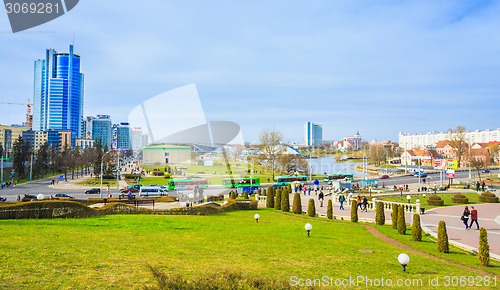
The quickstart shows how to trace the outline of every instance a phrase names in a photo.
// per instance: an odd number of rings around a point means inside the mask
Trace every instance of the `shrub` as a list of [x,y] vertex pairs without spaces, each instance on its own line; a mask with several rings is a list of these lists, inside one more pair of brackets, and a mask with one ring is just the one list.
[[245,191],[244,190],[243,199],[249,199],[248,193],[249,192]]
[[444,201],[437,195],[436,194],[431,194],[427,200],[427,203],[432,206],[442,206],[444,205]]
[[497,203],[499,202],[499,198],[492,193],[488,191],[487,192],[483,192],[479,197],[479,201],[481,202],[490,203]]
[[263,196],[267,196],[266,189],[262,189],[261,194]]
[[416,213],[413,215],[412,232],[412,240],[415,241],[421,241],[422,239],[422,230],[420,220],[420,215]]
[[271,188],[269,188],[267,194],[266,203],[266,207],[269,208],[274,208],[274,194]]
[[314,199],[310,198],[312,199],[309,199],[308,207],[308,211],[307,212],[308,216],[313,217],[317,216],[316,215],[316,211],[315,206]]
[[399,206],[396,204],[392,204],[392,214],[391,212],[392,227],[393,229],[397,229],[398,211]]
[[282,195],[281,210],[284,212],[289,212],[290,210],[289,197],[289,193],[287,189],[284,189]]
[[170,179],[171,178],[171,174],[165,174],[164,177],[166,179]]
[[298,214],[302,214],[302,210],[301,199],[300,193],[295,193],[294,196],[293,200],[293,204],[292,209],[293,213]]
[[458,204],[467,204],[469,201],[467,197],[461,193],[456,193],[451,199],[452,202]]
[[122,176],[126,179],[132,179],[137,180],[138,177],[140,177],[140,175],[130,174],[125,174]]
[[259,190],[258,188],[256,194],[261,195],[261,191],[262,191],[259,187]]
[[152,175],[157,176],[164,176],[165,173],[162,171],[154,171],[152,174]]
[[406,233],[406,229],[405,214],[404,207],[405,206],[401,205],[398,210],[398,218],[397,225],[398,233],[401,235],[405,235]]
[[437,247],[439,252],[448,253],[449,251],[449,245],[447,232],[446,227],[446,225],[444,221],[440,221],[439,224],[438,228],[438,232]]
[[274,207],[276,210],[280,210],[281,208],[281,195],[282,191],[281,189],[277,189],[276,192],[275,198]]
[[98,211],[88,207],[78,202],[72,201],[45,200],[43,201],[34,201],[17,203],[0,207],[0,219],[28,219],[51,218],[73,218],[88,217],[98,215]]
[[489,245],[487,239],[487,232],[485,228],[481,227],[480,230],[479,243],[478,256],[480,264],[480,265],[484,266],[488,266],[489,264],[489,260],[490,256],[489,251]]
[[356,206],[357,204],[356,205],[356,200],[352,200],[351,205],[351,222],[358,222],[358,215]]
[[384,207],[383,202],[377,202],[376,211],[376,216],[375,220],[377,225],[384,225],[385,223],[385,218]]
[[230,194],[230,199],[236,199],[236,193],[233,191],[231,191]]
[[292,188],[290,182],[287,186],[287,189],[290,194],[292,192]]
[[333,219],[333,207],[332,200],[330,199],[328,200],[327,213],[327,218],[329,219]]

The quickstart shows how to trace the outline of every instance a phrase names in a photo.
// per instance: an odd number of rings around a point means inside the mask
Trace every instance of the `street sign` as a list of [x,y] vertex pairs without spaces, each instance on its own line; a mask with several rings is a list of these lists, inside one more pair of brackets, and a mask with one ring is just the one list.
[[450,169],[456,169],[458,168],[457,159],[447,159],[447,168]]
[[61,174],[59,178],[62,179],[65,177],[62,175]]
[[455,176],[455,170],[453,169],[448,169],[446,172],[446,177],[449,178],[453,178],[454,180]]

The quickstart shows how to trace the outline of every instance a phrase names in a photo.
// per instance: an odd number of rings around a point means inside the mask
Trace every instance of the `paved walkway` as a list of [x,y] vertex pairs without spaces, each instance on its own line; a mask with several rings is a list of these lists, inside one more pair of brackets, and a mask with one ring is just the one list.
[[[437,238],[437,234],[439,221],[445,221],[448,235],[450,243],[462,248],[477,252],[479,245],[479,232],[474,224],[473,228],[469,230],[465,230],[465,226],[460,218],[465,207],[462,205],[458,206],[453,206],[431,209],[421,216],[423,230]],[[498,260],[500,259],[500,204],[478,204],[474,206],[478,212],[478,221],[479,225],[487,230],[488,234],[488,241],[490,248],[490,256]]]

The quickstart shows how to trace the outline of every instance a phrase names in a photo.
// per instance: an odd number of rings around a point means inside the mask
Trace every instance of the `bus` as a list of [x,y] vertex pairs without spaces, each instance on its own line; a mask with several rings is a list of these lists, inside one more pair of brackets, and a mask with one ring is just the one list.
[[285,186],[296,181],[301,182],[299,183],[306,184],[307,182],[307,176],[303,176],[299,175],[298,176],[292,175],[288,175],[290,176],[280,176],[275,178],[277,182],[276,186]]
[[346,174],[339,173],[335,174],[329,174],[327,178],[324,179],[325,182],[329,183],[333,181],[334,180],[347,180],[345,179],[352,181],[353,179],[353,174]]
[[234,178],[230,179],[223,179],[222,182],[222,186],[228,188],[242,187],[251,186],[260,186],[260,179],[258,178]]
[[209,179],[173,179],[175,180],[170,180],[168,183],[168,189],[175,190],[178,186],[182,185],[186,186],[187,189],[192,189],[197,186],[200,187],[207,188],[209,183]]

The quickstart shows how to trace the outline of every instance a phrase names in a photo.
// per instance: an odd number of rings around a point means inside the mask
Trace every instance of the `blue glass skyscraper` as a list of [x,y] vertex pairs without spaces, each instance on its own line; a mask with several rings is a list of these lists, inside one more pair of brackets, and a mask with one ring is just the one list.
[[72,140],[82,136],[81,125],[83,114],[84,84],[84,76],[80,71],[80,56],[73,53],[73,44],[69,48],[69,53],[58,53],[53,49],[47,49],[45,59],[40,59],[35,61],[34,72],[34,92],[33,115],[33,131],[58,130],[67,130],[72,131]]
[[317,124],[309,121],[307,121],[304,126],[304,145],[310,146],[313,145],[318,145],[322,143],[322,123]]

